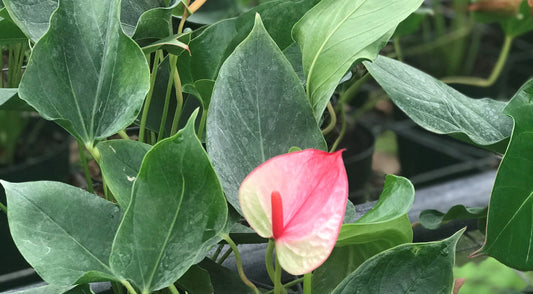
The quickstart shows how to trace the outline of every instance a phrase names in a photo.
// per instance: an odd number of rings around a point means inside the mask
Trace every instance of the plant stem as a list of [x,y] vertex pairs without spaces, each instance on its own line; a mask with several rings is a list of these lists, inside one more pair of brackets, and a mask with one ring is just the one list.
[[330,150],[330,152],[334,152],[335,151],[342,140],[346,132],[347,125],[346,124],[346,117],[344,108],[344,104],[338,104],[340,105],[340,109],[339,109],[341,116],[341,129],[339,135],[332,146]]
[[[284,288],[288,288],[300,283],[304,281],[304,278],[299,278],[282,285]],[[274,290],[270,290],[270,291],[265,292],[262,294],[270,294],[274,293]]]
[[238,272],[239,275],[244,284],[245,284],[253,290],[255,294],[260,294],[260,292],[257,288],[246,276],[243,270],[241,258],[237,246],[230,237],[229,235],[225,234],[221,237],[223,237],[225,241],[229,244],[235,254],[236,264]]
[[228,248],[228,250],[217,260],[217,264],[221,265],[229,256],[233,251],[232,248]]
[[4,204],[0,202],[0,210],[2,210],[6,215],[7,213],[7,208]]
[[487,79],[476,77],[459,77],[461,76],[453,77],[448,77],[441,79],[442,82],[450,84],[452,83],[468,85],[480,87],[488,87],[494,84],[500,75],[507,60],[511,47],[514,38],[511,36],[506,36],[498,59],[490,75]]
[[268,244],[266,251],[265,258],[265,264],[267,271],[268,274],[272,282],[274,283],[274,276],[275,272],[274,267],[272,261],[273,263],[272,257],[273,259],[273,251],[275,247],[275,243],[273,239],[269,239]]
[[[170,72],[168,80],[166,92],[165,97],[165,101],[161,120],[157,141],[159,141],[164,138],[165,129],[168,113],[168,111],[170,103],[170,98],[174,80],[173,78],[175,70],[176,72],[176,67],[175,65],[177,61],[177,56],[173,55],[169,55],[169,72]],[[174,64],[174,66],[171,65]]]
[[155,54],[150,81],[150,88],[146,98],[142,114],[139,133],[139,142],[144,142],[144,138],[147,119],[152,96],[157,75],[157,73],[160,61],[160,57],[163,55],[162,50],[157,50]]
[[303,293],[306,294],[311,294],[312,277],[312,273],[306,273],[305,275],[304,273],[303,284]]
[[198,138],[201,142],[202,139],[203,131],[204,130],[207,117],[208,109],[204,108],[202,108],[202,113],[200,122],[198,130]]
[[326,128],[322,130],[322,134],[324,135],[327,134],[333,130],[335,126],[337,121],[335,111],[331,103],[332,102],[328,102],[327,107],[328,112],[330,115],[330,122]]
[[218,257],[224,246],[224,244],[218,244],[217,248],[213,255],[211,257],[212,260],[215,261],[216,261]]
[[274,282],[274,294],[282,294],[283,285],[281,283],[281,268],[278,257],[276,255],[275,257],[275,263]]
[[[180,78],[179,74],[177,70],[175,70],[174,73],[174,82],[176,94],[177,103],[175,112],[171,129],[171,136],[178,132],[177,131],[177,130],[179,126],[179,122],[183,105],[183,98],[182,87]],[[176,63],[171,63],[171,67],[172,66],[176,67]]]
[[186,20],[190,14],[189,15],[189,11],[188,7],[190,3],[190,0],[187,0],[186,7],[185,5],[181,20],[180,21],[178,29],[178,34],[181,34],[183,31],[184,25],[186,21]]
[[403,62],[403,56],[400,42],[400,38],[398,37],[394,37],[393,40],[394,47],[397,59],[402,62]]
[[88,168],[87,158],[86,157],[83,143],[79,140],[77,140],[78,148],[79,148],[80,160],[82,166],[84,170],[85,176],[87,183],[87,187],[89,192],[94,194],[93,184],[92,181],[89,169]]
[[172,294],[180,294],[180,293],[177,288],[176,288],[174,284],[172,284],[168,286],[168,288]]
[[355,97],[362,85],[368,81],[370,79],[371,75],[367,73],[364,75],[359,79],[350,85],[340,96],[338,102],[337,107],[340,107],[341,104],[348,103],[354,97]]
[[127,140],[131,140],[130,138],[127,134],[125,130],[120,130],[118,133],[119,136],[123,139]]
[[121,282],[128,291],[129,294],[137,294],[137,293],[130,283],[126,280],[122,280]]

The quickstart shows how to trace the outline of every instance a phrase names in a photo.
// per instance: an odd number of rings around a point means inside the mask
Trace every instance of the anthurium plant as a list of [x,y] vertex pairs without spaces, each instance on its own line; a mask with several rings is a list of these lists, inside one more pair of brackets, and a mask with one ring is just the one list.
[[[104,187],[103,196],[93,193],[90,175],[88,191],[58,182],[1,183],[7,194],[7,205],[0,205],[7,214],[12,238],[27,261],[48,285],[22,293],[91,293],[89,282],[110,282],[114,293],[289,293],[301,284],[305,293],[452,293],[454,282],[452,270],[456,245],[462,230],[442,241],[412,244],[413,232],[407,214],[414,200],[414,188],[406,178],[388,175],[380,198],[373,208],[355,221],[354,207],[348,200],[348,184],[341,151],[336,151],[341,135],[328,145],[324,137],[335,123],[334,95],[347,72],[362,62],[393,99],[421,125],[506,154],[500,170],[488,213],[487,241],[480,253],[491,255],[516,268],[531,269],[531,178],[530,150],[532,82],[528,82],[508,105],[490,100],[473,101],[403,63],[377,55],[393,35],[397,26],[420,7],[422,0],[282,0],[266,1],[241,15],[202,26],[186,21],[207,4],[205,0],[89,0],[3,0],[0,38],[8,36],[9,28],[17,27],[29,41],[31,54],[19,87],[1,91],[0,102],[30,106],[44,118],[54,121],[70,133],[100,166]],[[259,284],[247,278],[242,265],[238,244],[266,242],[265,263],[272,285]],[[233,251],[237,267],[237,275],[219,264]],[[288,282],[280,279],[283,270],[295,277]],[[136,124],[139,132],[133,134],[125,129]]]

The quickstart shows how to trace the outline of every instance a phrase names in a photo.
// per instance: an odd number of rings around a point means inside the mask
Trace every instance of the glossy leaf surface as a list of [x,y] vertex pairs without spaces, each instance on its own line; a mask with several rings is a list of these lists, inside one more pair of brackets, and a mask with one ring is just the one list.
[[[260,165],[245,178],[239,190],[239,199],[243,214],[250,225],[259,235],[265,238],[275,238],[276,254],[283,269],[294,275],[298,275],[310,272],[325,261],[333,248],[343,220],[348,194],[348,183],[341,152],[332,153],[311,149],[300,151],[277,156]],[[279,203],[275,203],[275,193],[279,194]]]
[[506,140],[510,135],[512,127],[512,120],[501,112],[507,103],[490,99],[473,99],[465,96],[451,87],[424,73],[405,64],[380,55],[374,62],[364,62],[365,66],[387,93],[397,106],[419,125],[428,130],[440,134],[449,134],[465,141],[469,141],[495,151],[503,153],[506,147]]
[[208,27],[198,35],[194,35],[190,43],[191,56],[184,55],[178,60],[179,70],[183,84],[193,84],[195,81],[203,79],[215,80],[222,65],[228,56],[235,50],[236,46],[246,38],[254,25],[254,15],[259,12],[267,30],[280,49],[284,49],[293,43],[290,32],[290,29],[296,21],[302,17],[318,0],[299,0],[291,1],[279,0],[265,3],[235,18],[220,21]]
[[204,257],[208,246],[213,245],[212,241],[223,228],[227,218],[227,207],[220,184],[205,152],[194,131],[194,121],[197,114],[193,114],[186,127],[174,136],[159,142],[147,153],[142,163],[140,171],[134,184],[132,198],[116,236],[113,246],[110,262],[114,271],[134,284],[143,294],[166,287],[178,279],[194,264]]
[[[421,5],[422,0],[382,1],[354,0],[325,0],[313,7],[293,28],[292,35],[300,46],[303,58],[303,65],[307,80],[307,94],[315,113],[315,117],[319,120],[338,83],[355,62],[362,59],[373,59],[385,43],[380,41],[381,46],[375,46],[376,42],[381,40],[386,34],[389,38],[397,25]],[[366,50],[370,45],[374,50]]]
[[419,221],[421,225],[428,229],[437,229],[442,225],[447,223],[453,220],[460,219],[476,219],[485,218],[487,215],[487,207],[466,207],[462,205],[456,205],[451,208],[445,213],[441,212],[437,210],[425,210],[421,212],[419,217]]
[[[133,38],[138,43],[142,46],[151,43],[151,41],[162,39],[173,35],[172,20],[172,11],[182,2],[179,0],[171,0],[169,5],[165,6],[163,1],[145,1],[145,7],[141,4],[139,8],[138,0],[121,0],[124,2],[129,2],[126,7],[131,9],[125,9],[123,4],[123,13],[127,13],[129,12],[127,24],[124,23],[125,14],[122,18],[123,26],[125,33]],[[131,33],[132,26],[128,25],[133,23],[134,24],[133,28],[135,33]],[[136,16],[139,12],[143,12],[140,16]],[[139,22],[134,22],[137,18]]]
[[116,279],[108,264],[112,242],[122,217],[122,212],[119,207],[95,195],[74,187],[59,182],[31,182],[18,184],[2,182],[7,194],[8,218],[10,229],[13,239],[19,250],[25,258],[46,282],[56,285],[68,285]]
[[12,98],[16,96],[17,96],[18,88],[0,88],[0,106],[4,105],[4,104]]
[[228,201],[237,211],[241,212],[238,200],[238,189],[243,179],[256,167],[268,159],[287,152],[293,145],[303,148],[325,149],[326,145],[322,135],[318,128],[301,84],[292,67],[276,44],[269,36],[259,18],[251,33],[227,60],[222,67],[214,88],[207,121],[207,150],[223,186]]
[[455,260],[455,247],[464,229],[449,238],[442,241],[436,242],[409,244],[403,244],[383,252],[369,259],[335,288],[332,294],[382,293],[416,293],[425,294],[429,293],[442,294],[451,293],[454,284],[453,273],[453,267]]
[[353,224],[343,224],[335,248],[326,262],[313,272],[313,293],[329,293],[347,276],[366,260],[380,252],[401,244],[412,242],[413,232],[407,214],[414,200],[414,188],[408,180],[402,177],[387,175],[383,191],[374,207]]
[[50,30],[35,46],[29,63],[19,88],[19,96],[33,107],[46,119],[55,120],[77,138],[87,145],[91,145],[96,140],[110,136],[132,123],[140,109],[149,87],[149,70],[144,56],[138,46],[121,31],[119,18],[120,0],[109,1],[105,0],[84,1],[64,0],[52,17]]
[[97,147],[101,155],[99,165],[103,176],[109,189],[118,203],[125,212],[130,202],[134,182],[140,169],[142,161],[145,155],[151,147],[150,145],[131,140],[111,140],[99,143]]
[[[50,16],[58,6],[58,0],[3,0],[10,15],[21,30],[35,43],[45,34],[49,27]],[[122,0],[121,11],[121,20],[125,31],[129,36],[133,35],[139,19],[144,12],[151,9],[164,6],[164,0]]]
[[493,189],[489,206],[485,244],[478,253],[487,254],[497,259],[501,262],[513,268],[526,271],[533,270],[533,255],[531,251],[533,247],[533,155],[531,151],[533,147],[533,104],[533,80],[529,80],[522,87],[505,108],[504,113],[512,117],[514,121],[514,127],[509,146],[500,165]]

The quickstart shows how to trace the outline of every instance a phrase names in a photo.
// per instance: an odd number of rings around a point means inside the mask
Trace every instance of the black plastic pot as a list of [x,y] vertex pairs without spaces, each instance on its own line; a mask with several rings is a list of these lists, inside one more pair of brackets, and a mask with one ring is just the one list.
[[[45,152],[39,155],[27,158],[24,162],[5,167],[0,167],[0,179],[11,182],[20,182],[41,180],[68,181],[70,176],[69,154],[70,138],[61,128],[51,122],[46,122],[39,135],[39,142],[49,142],[51,148],[44,148]],[[0,213],[0,290],[1,291],[12,288],[19,285],[23,285],[33,281],[39,281],[38,277],[20,254],[12,240],[7,221],[7,217],[4,213]],[[5,204],[6,200],[4,189],[0,185],[0,201]]]

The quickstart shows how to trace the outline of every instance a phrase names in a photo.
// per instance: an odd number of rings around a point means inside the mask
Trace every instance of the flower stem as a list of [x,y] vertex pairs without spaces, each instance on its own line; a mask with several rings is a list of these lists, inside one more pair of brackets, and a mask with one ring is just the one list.
[[[283,286],[285,289],[293,286],[300,283],[305,279],[303,278],[300,278],[293,280],[285,284],[283,284]],[[270,291],[265,292],[262,294],[270,294],[274,293],[274,290],[270,290]]]
[[337,121],[335,111],[331,103],[332,102],[328,102],[327,107],[328,112],[330,115],[330,121],[328,125],[325,129],[321,130],[323,135],[327,134],[333,130],[335,126]]
[[339,109],[341,116],[341,129],[339,135],[332,146],[330,150],[330,152],[334,152],[335,151],[342,140],[346,132],[347,125],[346,124],[346,119],[344,107],[344,104],[340,104],[340,109]]
[[282,294],[282,290],[284,289],[283,285],[281,283],[281,268],[278,257],[276,255],[275,257],[275,263],[274,282],[274,294]]
[[474,86],[481,87],[489,87],[494,84],[500,75],[503,69],[508,57],[514,38],[511,36],[506,36],[498,59],[490,75],[487,79],[476,77],[463,77],[459,76],[455,77],[447,77],[440,80],[443,82],[449,84],[461,84]]
[[87,187],[89,192],[93,194],[94,194],[94,190],[92,181],[89,169],[88,170],[88,165],[87,160],[83,146],[84,146],[82,142],[78,139],[77,142],[79,150],[80,158],[80,162],[84,170],[85,176],[87,183]]
[[[163,111],[157,140],[158,141],[162,140],[164,137],[166,123],[167,119],[171,93],[174,79],[173,78],[175,70],[176,72],[176,67],[175,65],[177,61],[177,56],[173,55],[169,55],[169,64],[170,72],[168,80],[167,86]],[[171,65],[174,64],[174,66]]]
[[[176,69],[173,76],[176,94],[177,103],[170,134],[171,136],[175,134],[177,131],[179,126],[179,122],[183,105],[183,98],[182,87],[180,78],[179,73]],[[171,63],[171,67],[176,67],[176,63]]]
[[163,55],[162,50],[157,50],[155,54],[150,81],[150,88],[145,101],[143,110],[141,120],[139,132],[139,142],[144,142],[144,139],[147,119],[150,105],[157,75],[157,73],[160,61],[160,57]]
[[306,294],[311,294],[312,277],[312,273],[306,273],[305,275],[304,273],[303,284],[303,293]]
[[222,235],[224,239],[230,246],[235,254],[236,264],[238,272],[239,275],[244,284],[245,284],[253,290],[255,294],[260,294],[260,292],[257,288],[246,276],[243,270],[241,258],[237,246],[234,242],[230,237],[230,236],[226,234]]
[[119,136],[123,139],[127,140],[131,140],[130,138],[127,134],[125,130],[120,130],[118,133]]
[[122,280],[121,282],[128,291],[129,294],[137,294],[137,293],[130,283],[126,280]]
[[268,274],[272,282],[274,283],[274,276],[275,272],[274,267],[272,262],[273,260],[273,251],[275,247],[275,243],[273,239],[269,239],[268,244],[266,251],[265,258],[265,264],[267,271]]
[[174,284],[172,284],[168,286],[169,291],[173,294],[180,294],[180,293],[177,289]]

